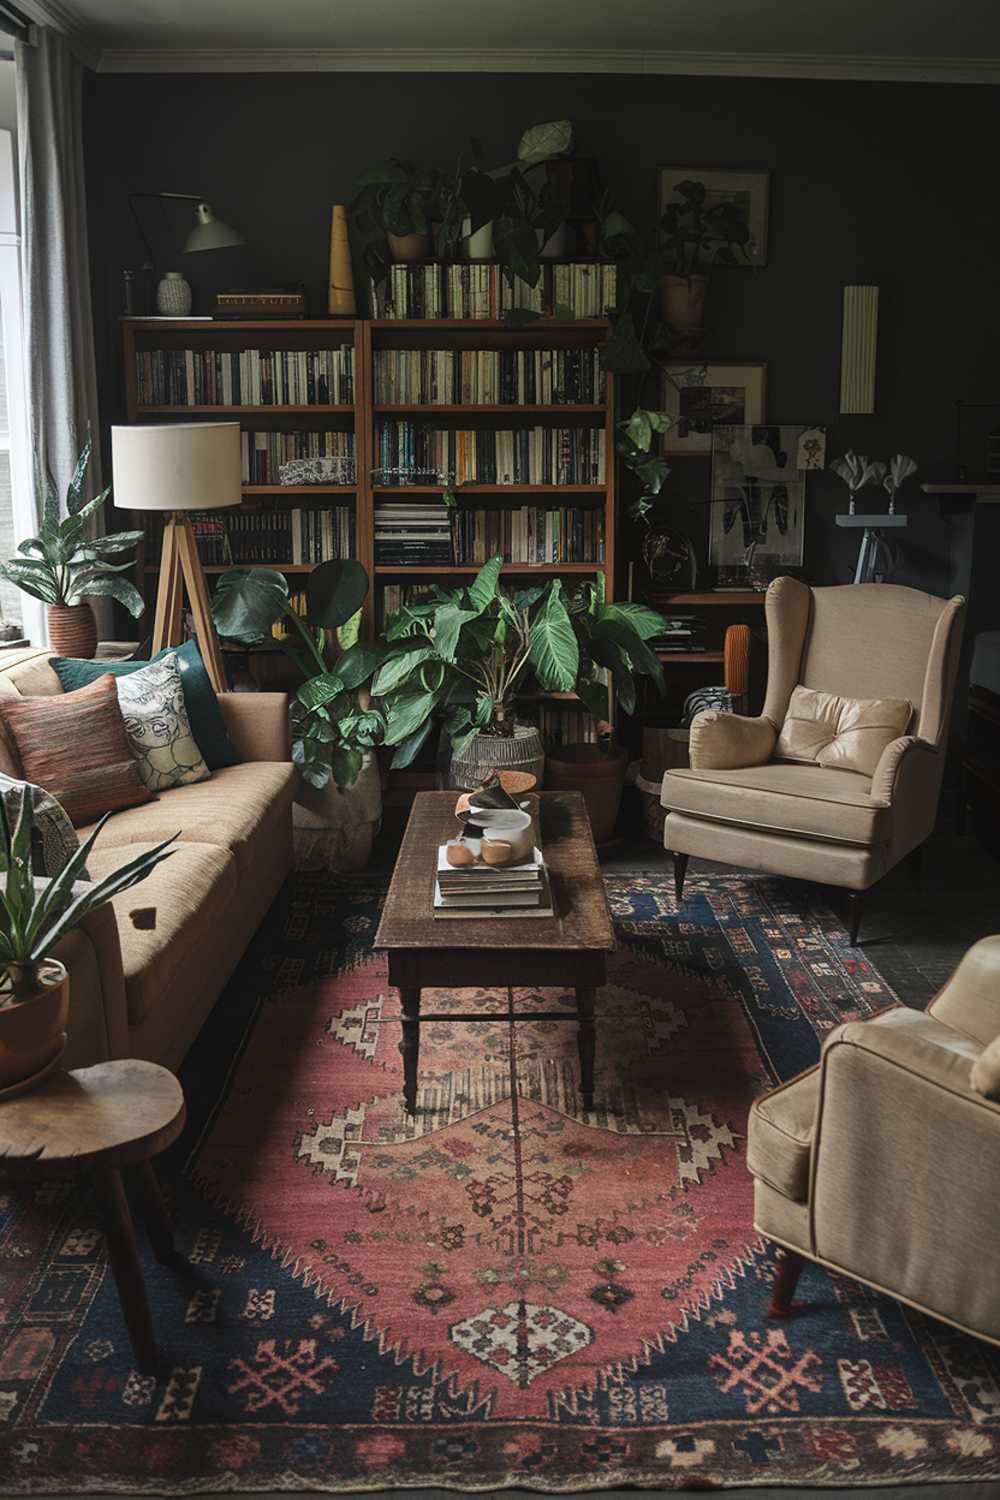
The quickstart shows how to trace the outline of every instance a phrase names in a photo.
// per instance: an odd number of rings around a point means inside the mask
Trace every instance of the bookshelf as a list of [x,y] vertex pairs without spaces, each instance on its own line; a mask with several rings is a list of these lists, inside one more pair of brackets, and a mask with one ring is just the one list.
[[[570,585],[603,575],[608,599],[615,595],[615,482],[613,382],[598,374],[598,351],[609,333],[606,319],[586,318],[563,322],[547,315],[514,329],[495,319],[471,318],[241,321],[122,319],[126,412],[128,422],[237,420],[244,432],[291,436],[313,431],[351,437],[356,467],[353,484],[283,486],[269,472],[266,483],[248,476],[242,487],[242,510],[263,518],[347,505],[353,512],[353,552],[373,581],[365,609],[364,633],[373,634],[381,624],[384,588],[462,582],[479,570],[474,561],[380,561],[375,542],[377,506],[440,504],[447,480],[417,483],[382,483],[380,448],[384,424],[402,424],[407,433],[473,434],[473,451],[497,449],[524,428],[533,431],[535,448],[562,454],[603,443],[603,469],[598,482],[478,482],[473,478],[453,486],[458,509],[586,515],[587,536],[595,539],[593,558],[568,562],[513,559],[503,572],[519,582],[563,576]],[[391,353],[476,361],[496,374],[522,361],[544,370],[547,393],[549,370],[588,370],[588,400],[571,400],[560,387],[552,400],[374,401],[381,358]],[[194,360],[213,351],[217,388],[227,367],[227,394],[242,355],[255,350],[273,358],[350,349],[353,362],[352,401],[218,401],[219,392],[191,379]],[[138,561],[139,584],[150,608],[155,594],[159,551],[153,532]],[[274,567],[300,583],[314,564],[270,554],[234,562],[231,566]],[[187,380],[182,399],[149,400],[152,363],[159,369],[157,395],[177,398],[182,366]],[[210,583],[231,564],[204,561]],[[560,532],[553,548],[574,555]],[[169,364],[174,386],[163,382]]]

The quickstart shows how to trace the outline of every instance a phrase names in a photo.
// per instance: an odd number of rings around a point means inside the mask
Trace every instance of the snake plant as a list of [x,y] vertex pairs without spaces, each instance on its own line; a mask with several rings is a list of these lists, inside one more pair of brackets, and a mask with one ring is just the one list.
[[46,879],[35,878],[32,867],[33,819],[30,788],[23,787],[16,805],[16,815],[11,825],[5,798],[0,797],[0,965],[5,977],[0,990],[0,1010],[29,997],[38,989],[39,970],[61,938],[90,912],[145,878],[158,862],[170,856],[175,835],[129,861],[99,880],[86,880],[86,862],[110,814],[104,816],[57,876]]

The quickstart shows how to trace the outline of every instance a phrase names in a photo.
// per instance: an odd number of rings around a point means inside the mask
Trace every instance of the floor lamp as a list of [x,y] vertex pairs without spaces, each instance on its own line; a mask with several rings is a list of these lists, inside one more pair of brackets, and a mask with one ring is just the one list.
[[116,508],[166,512],[152,642],[152,653],[182,643],[183,600],[186,589],[199,651],[216,692],[227,691],[220,644],[214,626],[206,582],[188,512],[239,505],[241,498],[240,424],[236,423],[178,423],[112,427],[113,501]]

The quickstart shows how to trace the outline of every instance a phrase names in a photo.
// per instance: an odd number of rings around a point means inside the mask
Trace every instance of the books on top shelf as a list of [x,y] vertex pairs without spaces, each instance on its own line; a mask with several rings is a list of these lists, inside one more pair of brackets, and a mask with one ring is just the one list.
[[449,508],[443,503],[408,503],[378,500],[375,505],[374,517],[375,560],[377,564],[449,564],[453,561]]
[[296,459],[321,458],[338,458],[343,460],[344,483],[355,483],[356,477],[354,433],[334,430],[284,431],[241,431],[241,451],[242,483],[254,485],[278,485],[281,481],[280,469],[282,465]]
[[433,907],[435,916],[489,917],[494,916],[537,917],[554,915],[550,887],[541,849],[535,847],[529,860],[506,867],[489,866],[479,859],[480,840],[466,837],[462,842],[476,857],[475,864],[459,867],[450,866],[447,857],[448,844],[440,845],[437,852],[437,869]]
[[354,352],[351,344],[326,350],[216,349],[140,350],[136,352],[137,396],[139,405],[197,405],[255,406],[352,404],[354,400]]
[[585,261],[544,265],[534,288],[516,277],[511,285],[497,263],[427,261],[414,264],[391,264],[382,282],[370,281],[372,315],[377,319],[433,319],[437,318],[495,320],[516,309],[547,313],[564,311],[570,318],[603,317],[617,302],[617,267],[611,262]]
[[374,351],[374,401],[381,405],[438,405],[483,404],[541,405],[598,404],[604,400],[604,379],[598,347],[571,347],[563,349],[452,350],[380,349]]
[[451,519],[455,563],[481,565],[494,555],[501,554],[505,562],[533,565],[549,565],[563,563],[603,563],[605,556],[604,511],[596,506],[474,508],[463,505],[453,509]]
[[605,482],[605,429],[586,427],[559,428],[536,426],[510,430],[476,429],[433,429],[407,420],[386,418],[380,421],[377,436],[378,469],[375,482],[380,485],[447,483],[522,484],[599,485]]

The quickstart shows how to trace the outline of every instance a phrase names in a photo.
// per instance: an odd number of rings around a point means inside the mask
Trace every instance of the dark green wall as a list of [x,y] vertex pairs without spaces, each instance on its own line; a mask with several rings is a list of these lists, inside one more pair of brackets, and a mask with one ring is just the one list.
[[[390,153],[445,164],[477,136],[491,165],[511,160],[522,128],[539,120],[570,117],[582,151],[597,156],[625,211],[641,223],[653,215],[658,164],[764,167],[773,172],[769,260],[766,270],[718,273],[711,288],[709,355],[768,361],[768,419],[827,424],[831,456],[851,446],[877,456],[907,450],[927,469],[946,467],[954,454],[954,400],[1000,400],[998,256],[998,97],[994,88],[693,77],[329,74],[88,76],[85,100],[88,194],[105,419],[120,415],[116,331],[122,268],[142,261],[125,194],[140,188],[200,192],[247,235],[248,251],[187,258],[184,268],[202,299],[220,285],[305,281],[317,313],[324,311],[329,204],[346,199],[360,170]],[[837,414],[842,286],[869,281],[881,285],[877,416],[841,417]],[[907,506],[912,518],[896,580],[947,593],[953,577],[953,527],[934,502],[916,495]],[[808,574],[816,582],[847,581],[856,544],[833,526],[846,492],[825,474],[811,481],[806,543]],[[146,207],[146,221],[161,250],[160,268],[179,264],[176,249],[187,222],[182,208],[161,217],[156,204]]]

